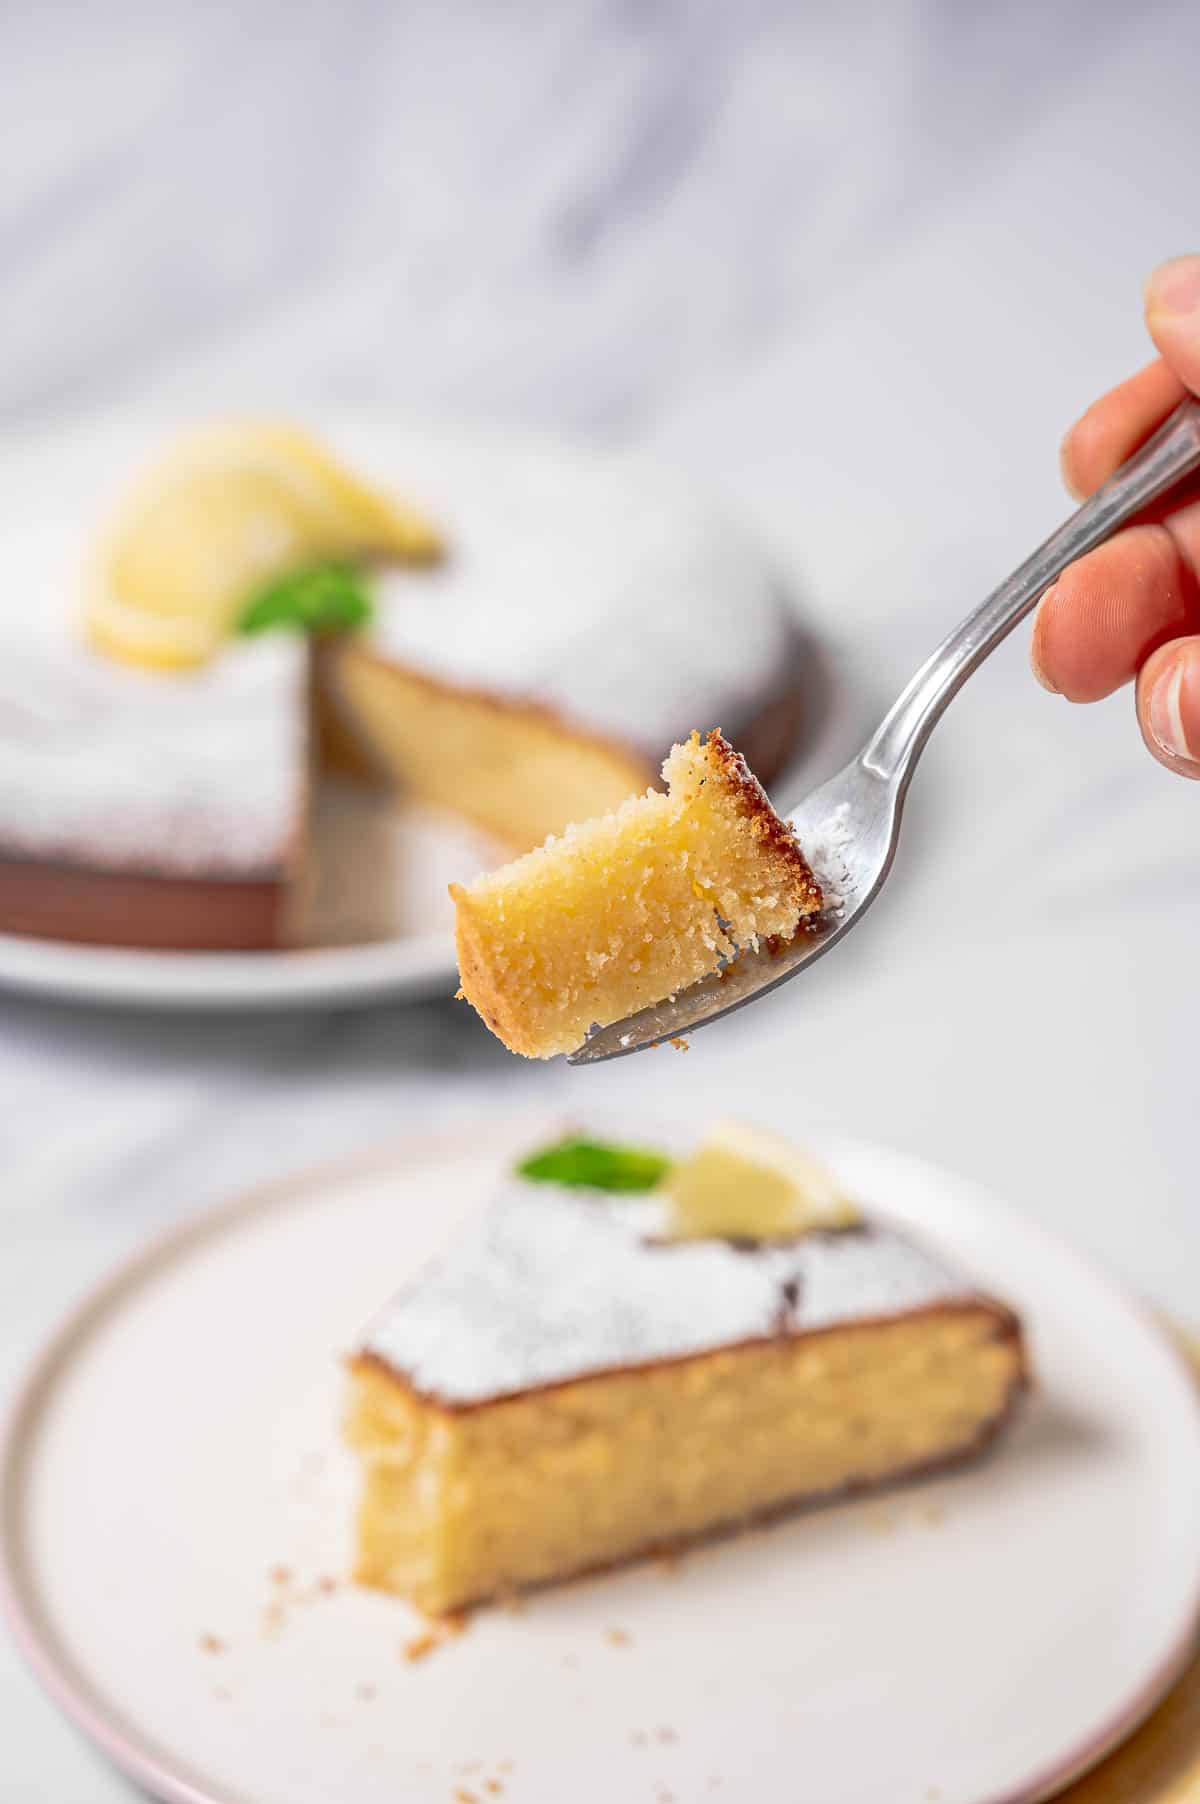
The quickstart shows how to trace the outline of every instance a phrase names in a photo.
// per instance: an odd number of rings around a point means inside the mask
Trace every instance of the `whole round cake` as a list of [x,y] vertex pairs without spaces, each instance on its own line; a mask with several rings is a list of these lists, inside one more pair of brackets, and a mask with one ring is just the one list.
[[796,737],[806,665],[800,633],[772,567],[738,526],[642,460],[532,440],[348,422],[325,435],[332,454],[379,492],[397,490],[431,517],[443,539],[442,559],[420,566],[374,560],[365,572],[372,618],[354,631],[252,642],[233,637],[200,669],[130,669],[88,644],[80,628],[80,586],[119,463],[132,471],[158,449],[155,435],[133,427],[42,444],[12,458],[13,478],[0,502],[0,565],[6,572],[0,631],[0,930],[113,944],[207,948],[273,947],[285,941],[289,894],[302,873],[313,756],[463,816],[518,851],[653,784],[668,747],[694,726],[721,726],[765,779],[779,770]]

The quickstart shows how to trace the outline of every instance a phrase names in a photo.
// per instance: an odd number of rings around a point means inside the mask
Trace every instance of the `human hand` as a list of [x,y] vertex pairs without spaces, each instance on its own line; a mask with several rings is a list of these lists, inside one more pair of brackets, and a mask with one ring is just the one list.
[[[1035,617],[1030,658],[1042,686],[1075,702],[1095,702],[1134,680],[1138,721],[1147,748],[1160,763],[1181,775],[1200,780],[1200,480],[1194,478],[1166,503],[1069,567],[1042,599]],[[1177,258],[1157,269],[1145,286],[1145,318],[1160,357],[1095,402],[1068,433],[1061,451],[1065,484],[1079,500],[1090,494],[1149,436],[1188,391],[1200,395],[1200,255]]]

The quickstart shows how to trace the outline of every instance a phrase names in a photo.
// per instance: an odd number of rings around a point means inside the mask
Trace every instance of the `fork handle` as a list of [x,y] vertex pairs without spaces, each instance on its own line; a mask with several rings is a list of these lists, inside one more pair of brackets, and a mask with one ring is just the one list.
[[1200,401],[1190,397],[1180,404],[1150,439],[982,603],[950,633],[914,675],[861,754],[860,762],[874,775],[904,790],[932,729],[967,678],[1026,615],[1067,566],[1115,534],[1136,515],[1200,467]]

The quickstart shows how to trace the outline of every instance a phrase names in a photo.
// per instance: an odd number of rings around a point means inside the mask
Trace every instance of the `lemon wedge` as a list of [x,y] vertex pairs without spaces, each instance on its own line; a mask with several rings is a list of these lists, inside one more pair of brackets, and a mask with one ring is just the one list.
[[691,1158],[673,1167],[666,1184],[670,1209],[670,1231],[675,1238],[724,1238],[758,1240],[788,1237],[815,1229],[847,1227],[860,1219],[857,1210],[840,1192],[831,1174],[807,1153],[771,1133],[734,1121],[714,1125]]
[[86,584],[84,626],[95,647],[124,662],[159,669],[193,668],[211,658],[232,629],[242,604],[264,583],[298,566],[324,560],[378,557],[429,563],[443,549],[436,528],[415,509],[359,480],[310,435],[288,423],[244,422],[202,427],[186,435],[141,481],[116,519]]

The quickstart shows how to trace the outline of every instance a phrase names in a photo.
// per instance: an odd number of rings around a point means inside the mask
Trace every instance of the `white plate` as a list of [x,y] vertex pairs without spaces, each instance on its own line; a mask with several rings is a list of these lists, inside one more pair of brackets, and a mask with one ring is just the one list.
[[160,1797],[189,1804],[445,1804],[456,1797],[538,1804],[773,1797],[805,1804],[1011,1804],[1044,1796],[1130,1731],[1176,1676],[1191,1644],[1200,1593],[1200,1423],[1192,1381],[1158,1329],[1072,1252],[960,1181],[887,1153],[851,1144],[827,1149],[851,1192],[928,1234],[1026,1316],[1040,1385],[1013,1432],[978,1466],[880,1498],[817,1511],[691,1556],[674,1572],[646,1566],[539,1595],[520,1613],[482,1612],[464,1634],[415,1664],[401,1654],[418,1621],[400,1601],[319,1581],[347,1570],[354,1479],[338,1441],[342,1353],[383,1298],[477,1204],[498,1164],[535,1132],[526,1121],[272,1188],[177,1233],[121,1272],[70,1320],[41,1357],[16,1409],[3,1456],[3,1589],[17,1639],[59,1703],[123,1769]]
[[[261,953],[157,952],[78,945],[0,933],[0,986],[77,1002],[188,1009],[273,1008],[452,993],[457,981],[447,881],[469,879],[504,855],[468,829],[419,811],[392,808],[379,799],[353,801],[334,784],[335,806],[322,811],[315,848],[319,865],[323,841],[365,835],[395,881],[386,891],[373,876],[373,896],[342,892],[334,906],[303,922],[298,949]],[[593,531],[595,470],[602,467],[614,481],[614,504],[619,514],[621,493],[642,508],[649,483],[673,481],[636,453],[602,453],[546,436],[337,416],[312,423],[364,468],[420,473],[422,446],[436,438],[470,482],[479,452],[526,468],[531,483],[548,471],[559,508],[580,496],[580,557],[588,556],[588,533]],[[144,463],[152,447],[171,437],[172,423],[116,416],[71,432],[34,437],[0,436],[0,458],[5,470],[4,508],[61,525],[66,543],[98,509],[97,484]],[[811,673],[813,729],[805,734],[804,756],[824,770],[857,744],[858,710],[848,719],[845,698],[828,693],[828,672],[814,656]],[[369,861],[329,858],[327,868],[365,872]],[[355,933],[365,911],[366,936]]]

